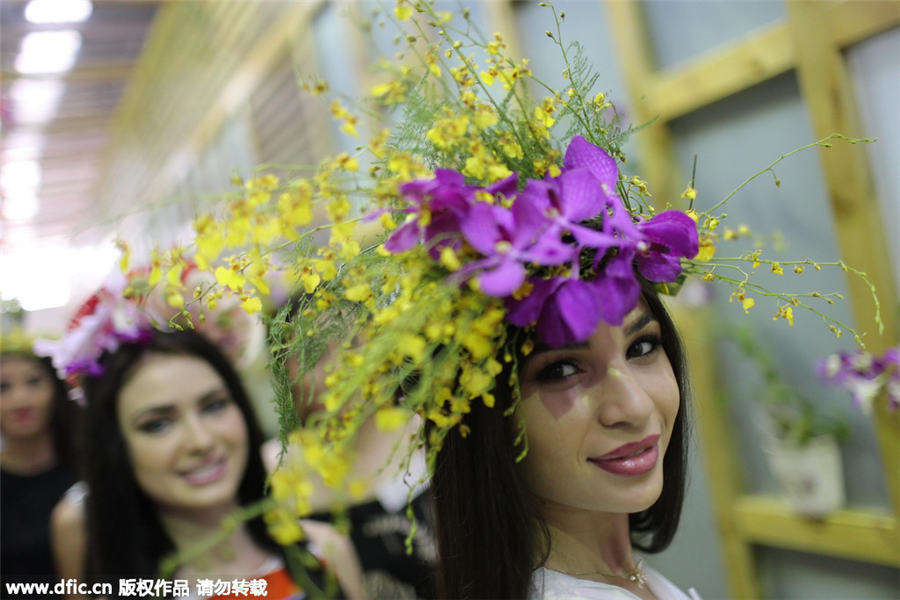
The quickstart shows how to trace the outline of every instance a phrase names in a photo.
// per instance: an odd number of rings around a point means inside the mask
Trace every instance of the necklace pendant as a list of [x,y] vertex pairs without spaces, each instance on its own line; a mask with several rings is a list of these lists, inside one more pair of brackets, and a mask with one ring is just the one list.
[[634,569],[628,576],[628,580],[636,584],[639,588],[643,588],[647,582],[647,578],[643,570],[643,566],[642,561],[639,560],[636,565]]

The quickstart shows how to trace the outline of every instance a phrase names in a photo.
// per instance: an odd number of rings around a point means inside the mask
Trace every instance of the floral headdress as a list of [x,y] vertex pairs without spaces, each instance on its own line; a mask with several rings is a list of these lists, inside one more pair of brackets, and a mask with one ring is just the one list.
[[104,352],[114,352],[124,343],[144,343],[150,340],[154,330],[164,331],[195,326],[239,366],[253,359],[262,341],[261,324],[243,311],[229,298],[219,306],[192,306],[190,311],[184,310],[183,319],[170,318],[174,308],[182,308],[185,304],[178,291],[183,286],[208,284],[213,278],[199,271],[194,264],[188,262],[167,280],[167,286],[157,286],[153,266],[132,269],[124,274],[119,269],[111,272],[102,286],[83,303],[70,321],[65,335],[59,340],[39,339],[34,342],[34,351],[37,355],[50,357],[59,377],[68,381],[73,399],[84,401],[78,380],[80,376],[100,377],[104,372],[100,360]]
[[[623,130],[614,107],[593,88],[597,78],[576,47],[563,45],[559,25],[549,36],[562,52],[568,89],[555,91],[533,75],[527,61],[508,57],[502,36],[481,37],[466,11],[460,16],[438,11],[430,1],[400,1],[392,16],[408,55],[421,59],[415,66],[404,60],[385,66],[391,77],[351,111],[345,99],[335,98],[329,108],[346,134],[357,137],[358,111],[373,116],[403,113],[393,130],[380,130],[366,145],[323,161],[308,177],[263,172],[238,184],[221,213],[202,215],[196,221],[195,263],[214,274],[217,283],[187,291],[186,303],[216,303],[225,293],[238,297],[249,313],[260,309],[259,295],[268,292],[264,276],[278,264],[289,264],[305,294],[298,310],[283,310],[271,322],[274,373],[288,379],[287,358],[296,359],[302,372],[311,371],[336,341],[339,348],[328,357],[323,415],[290,438],[304,447],[302,462],[277,471],[272,480],[273,497],[285,503],[267,515],[278,538],[287,542],[301,535],[295,517],[309,511],[307,476],[312,469],[334,486],[347,485],[349,452],[360,425],[372,416],[379,428],[397,429],[416,415],[433,425],[413,445],[427,445],[432,460],[447,435],[469,433],[462,420],[475,401],[494,406],[494,381],[507,364],[514,403],[518,398],[517,357],[529,352],[535,337],[552,347],[588,338],[601,320],[616,325],[638,303],[641,291],[638,275],[666,292],[676,291],[685,275],[724,282],[745,312],[755,305],[754,296],[774,299],[776,317],[793,325],[794,309],[809,309],[837,333],[854,331],[816,307],[832,303],[834,294],[776,292],[757,284],[752,276],[761,265],[775,273],[832,266],[863,275],[841,262],[778,262],[763,257],[761,248],[736,257],[716,257],[718,245],[749,234],[744,227],[728,228],[721,210],[734,193],[703,213],[691,209],[696,192],[690,185],[681,198],[690,204],[684,211],[652,206],[646,181],[623,173],[624,157],[620,145],[630,130]],[[277,391],[285,438],[296,424],[291,386],[282,381]],[[377,220],[386,232],[379,241],[362,245],[357,225]],[[162,272],[180,269],[186,248],[155,256]],[[326,91],[328,84],[312,79],[305,87],[315,95]],[[542,100],[531,99],[531,88],[547,90]],[[328,243],[313,243],[323,230],[329,232]],[[827,145],[829,138],[806,146]]]
[[99,360],[104,352],[114,352],[123,344],[147,340],[151,326],[149,319],[132,299],[126,298],[127,278],[118,271],[113,271],[102,286],[83,304],[70,322],[66,334],[59,340],[35,340],[34,350],[37,355],[50,357],[59,377],[70,382],[70,397],[79,402],[84,402],[84,397],[78,382],[78,376],[100,376],[104,372]]

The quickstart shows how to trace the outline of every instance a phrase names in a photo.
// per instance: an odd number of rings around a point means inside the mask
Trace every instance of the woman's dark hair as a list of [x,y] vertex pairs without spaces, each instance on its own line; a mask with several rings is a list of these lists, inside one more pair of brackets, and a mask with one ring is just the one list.
[[[513,401],[510,385],[511,363],[506,363],[506,368],[498,375],[493,393],[497,405],[489,409],[480,402],[473,402],[471,410],[462,421],[470,430],[465,439],[454,430],[446,437],[438,454],[432,479],[439,553],[439,586],[442,597],[466,599],[485,598],[526,598],[533,570],[545,562],[549,552],[549,530],[539,514],[533,497],[518,474],[516,459],[522,448],[514,444],[518,430],[513,417],[503,416]],[[632,544],[640,550],[652,553],[664,550],[673,538],[679,522],[685,487],[688,438],[690,393],[682,345],[673,323],[652,286],[645,284],[643,298],[661,326],[662,345],[668,357],[678,384],[681,402],[663,463],[664,485],[659,499],[647,510],[629,516]]]
[[[138,578],[158,578],[160,560],[176,549],[162,526],[154,502],[141,490],[135,478],[131,460],[118,421],[118,397],[123,387],[134,373],[141,358],[150,353],[193,356],[206,361],[221,378],[244,418],[248,440],[248,456],[246,469],[238,490],[239,503],[245,506],[263,497],[266,474],[259,452],[263,437],[240,379],[228,359],[211,343],[195,331],[153,333],[149,340],[123,345],[114,352],[105,354],[100,361],[104,369],[103,376],[87,379],[84,386],[87,398],[85,441],[86,479],[89,489],[87,501],[88,541],[88,574],[94,581],[108,581],[119,577]],[[248,531],[257,545],[280,555],[282,550],[269,536],[261,517],[247,522]]]
[[59,379],[50,358],[36,356],[28,352],[11,351],[0,354],[0,359],[14,359],[29,360],[40,367],[51,382],[53,387],[53,396],[51,407],[50,426],[55,455],[57,463],[65,467],[74,475],[78,475],[80,442],[78,434],[82,409],[75,402],[69,399],[67,386],[65,382]]

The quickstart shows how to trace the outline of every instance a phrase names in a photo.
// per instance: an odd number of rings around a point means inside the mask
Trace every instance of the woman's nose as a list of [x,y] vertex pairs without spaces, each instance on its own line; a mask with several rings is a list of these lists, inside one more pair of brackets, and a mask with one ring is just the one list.
[[609,364],[606,375],[601,384],[595,387],[598,397],[598,417],[601,424],[606,427],[615,428],[642,427],[653,413],[653,400],[641,385],[638,376],[623,362]]
[[215,435],[207,423],[197,415],[192,415],[185,418],[185,427],[183,433],[185,437],[184,441],[188,449],[194,452],[204,452],[210,449],[214,445]]

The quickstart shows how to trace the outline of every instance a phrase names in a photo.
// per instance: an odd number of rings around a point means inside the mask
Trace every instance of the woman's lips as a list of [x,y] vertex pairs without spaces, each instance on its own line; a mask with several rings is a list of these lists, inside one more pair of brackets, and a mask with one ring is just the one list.
[[592,457],[587,460],[604,470],[618,475],[633,476],[641,475],[650,471],[655,467],[659,455],[657,441],[660,436],[656,433],[636,442],[632,442],[619,447],[612,451],[599,457]]
[[11,410],[8,414],[13,422],[18,424],[27,423],[33,420],[37,414],[37,410],[30,407],[24,407]]
[[228,462],[226,458],[223,457],[179,474],[184,480],[193,485],[205,485],[219,480],[226,474]]

